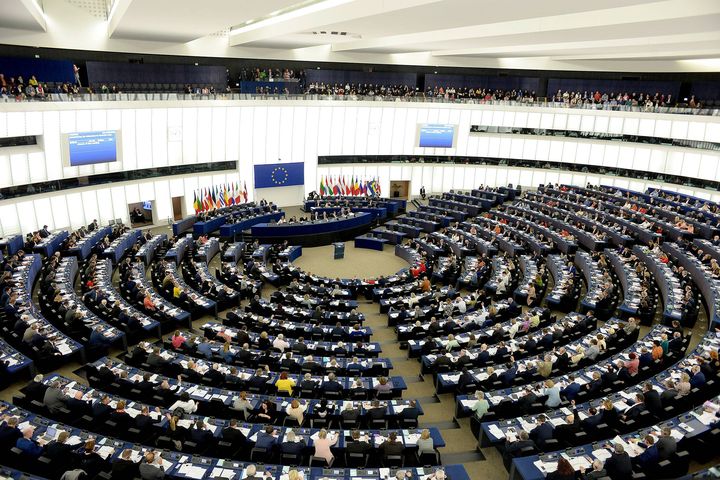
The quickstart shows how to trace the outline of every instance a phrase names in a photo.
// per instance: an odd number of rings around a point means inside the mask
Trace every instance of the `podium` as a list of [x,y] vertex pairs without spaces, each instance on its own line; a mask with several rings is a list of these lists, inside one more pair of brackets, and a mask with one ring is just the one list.
[[344,257],[345,247],[345,243],[343,242],[335,242],[334,244],[333,242],[334,250],[334,259],[343,259]]

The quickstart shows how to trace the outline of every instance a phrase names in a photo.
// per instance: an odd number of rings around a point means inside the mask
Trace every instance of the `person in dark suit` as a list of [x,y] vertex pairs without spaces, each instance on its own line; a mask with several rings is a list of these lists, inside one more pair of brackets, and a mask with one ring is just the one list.
[[[149,408],[146,406],[142,406],[140,414],[136,415],[134,421],[135,427],[142,432],[147,432],[151,427],[154,422],[153,418],[150,415]],[[156,411],[160,411],[156,409]]]
[[306,447],[306,441],[302,438],[297,438],[297,436],[293,430],[288,430],[286,436],[286,440],[280,444],[280,449],[283,454],[301,455]]
[[528,432],[521,430],[518,435],[517,439],[513,441],[506,440],[504,447],[503,458],[505,465],[507,466],[512,462],[512,458],[524,449],[536,449],[537,447],[534,441],[530,439]]
[[87,440],[80,451],[80,457],[78,461],[77,467],[83,470],[87,473],[89,478],[94,478],[100,471],[104,470],[106,464],[103,458],[97,453],[95,451],[96,444],[94,439]]
[[330,392],[342,392],[343,388],[341,384],[336,380],[336,375],[332,372],[328,374],[328,380],[322,383],[321,387],[320,387],[322,391],[327,393]]
[[538,445],[542,446],[546,441],[553,438],[554,431],[552,423],[548,422],[545,415],[542,414],[537,417],[537,423],[535,427],[530,433],[530,439],[534,441]]
[[644,438],[642,442],[638,443],[639,446],[645,449],[642,453],[635,458],[635,462],[640,469],[656,466],[659,461],[659,452],[657,447],[655,444],[655,440],[653,436],[648,434]]
[[644,402],[644,396],[641,392],[635,395],[635,403],[631,407],[626,410],[622,416],[623,421],[634,420],[639,418],[640,414],[646,410]]
[[59,434],[57,439],[50,442],[45,446],[45,451],[44,455],[53,461],[57,465],[70,466],[70,462],[72,458],[73,446],[66,444],[67,440],[69,437],[69,433],[65,431],[61,431]]
[[360,414],[360,410],[351,402],[346,402],[344,407],[341,413],[341,419],[344,424],[348,423],[353,424],[357,422]]
[[531,405],[538,400],[537,394],[533,391],[532,387],[528,386],[525,390],[525,394],[517,400],[516,404],[519,414],[525,415],[529,410]]
[[10,450],[10,448],[14,447],[18,439],[22,437],[22,433],[18,428],[18,417],[6,417],[4,415],[0,424],[0,447],[5,451]]
[[357,453],[366,454],[371,450],[371,446],[369,442],[365,437],[361,437],[359,430],[355,429],[351,432],[352,440],[346,444],[346,451],[349,453]]
[[190,440],[196,444],[201,447],[206,447],[215,442],[213,435],[207,428],[206,424],[202,419],[198,419],[195,424],[195,427],[190,430]]
[[91,415],[91,410],[90,403],[83,399],[83,392],[77,391],[74,395],[66,400],[66,407],[71,413],[74,418],[80,418],[85,415]]
[[602,413],[598,413],[598,411],[595,407],[591,407],[588,412],[590,414],[586,418],[581,421],[581,426],[583,430],[591,431],[599,425],[602,421]]
[[221,434],[221,438],[225,441],[230,443],[234,446],[240,446],[244,445],[247,441],[246,437],[238,427],[236,419],[231,419],[228,426],[222,429]]
[[264,448],[270,451],[274,445],[276,445],[278,440],[275,435],[274,427],[270,425],[266,425],[264,429],[258,432],[256,441],[255,446],[257,448]]
[[623,479],[630,478],[633,472],[632,467],[631,457],[626,453],[622,444],[616,443],[614,446],[614,451],[605,463],[605,468],[609,477],[613,479]]
[[117,402],[116,409],[108,414],[108,419],[116,424],[120,432],[128,428],[132,421],[132,417],[125,411],[126,403],[123,399]]
[[137,464],[131,460],[132,450],[130,449],[125,449],[117,460],[113,462],[111,470],[111,476],[113,480],[131,480],[139,476],[139,469]]
[[679,393],[676,387],[675,381],[669,377],[664,384],[665,389],[660,395],[660,400],[663,408],[670,406],[678,395]]
[[398,419],[417,420],[419,416],[419,412],[417,406],[416,400],[410,400],[407,406],[401,411],[397,415]]
[[573,375],[568,375],[568,385],[560,391],[560,396],[569,401],[573,401],[577,396],[582,388],[580,384],[575,381],[576,377]]
[[567,445],[570,444],[575,435],[581,430],[581,425],[579,417],[576,410],[573,410],[573,413],[566,416],[564,421],[567,423],[556,426],[554,430],[553,435],[558,441]]
[[650,413],[654,415],[658,415],[663,409],[661,401],[660,394],[655,390],[650,382],[643,383],[643,389],[644,403],[646,408]]
[[669,459],[672,455],[676,453],[677,449],[677,443],[676,439],[672,436],[672,432],[670,427],[662,427],[660,436],[655,444],[658,451],[658,462],[663,461]]
[[110,404],[110,396],[104,395],[101,399],[93,404],[91,408],[92,412],[92,416],[97,420],[103,420],[108,417],[113,410]]
[[387,439],[379,446],[379,450],[382,452],[384,457],[400,455],[403,455],[405,447],[403,443],[397,439],[397,434],[395,431],[391,431]]

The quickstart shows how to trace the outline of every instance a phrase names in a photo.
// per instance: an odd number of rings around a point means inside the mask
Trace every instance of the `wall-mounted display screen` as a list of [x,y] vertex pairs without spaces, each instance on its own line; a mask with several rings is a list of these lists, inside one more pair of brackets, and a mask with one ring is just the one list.
[[456,130],[455,125],[447,124],[420,124],[418,127],[418,147],[441,148],[454,148],[455,134]]
[[117,137],[117,131],[112,130],[102,131],[84,132],[70,133],[66,135],[67,149],[67,157],[69,166],[80,166],[93,164],[114,162],[118,160]]

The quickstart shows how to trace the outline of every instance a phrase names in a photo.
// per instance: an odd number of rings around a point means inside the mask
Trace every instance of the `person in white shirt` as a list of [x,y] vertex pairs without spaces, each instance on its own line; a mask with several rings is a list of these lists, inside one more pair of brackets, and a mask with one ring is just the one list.
[[284,339],[284,335],[279,333],[273,342],[273,347],[279,350],[281,351],[279,352],[284,352],[285,349],[290,347],[290,344]]
[[196,412],[198,408],[198,404],[193,400],[192,400],[187,392],[182,392],[180,399],[175,402],[169,409],[172,412],[181,407],[185,413],[188,414]]
[[456,300],[455,302],[455,306],[460,314],[464,314],[467,310],[467,306],[465,301],[463,297],[459,296]]
[[298,423],[298,425],[302,425],[304,418],[304,414],[307,407],[296,399],[293,399],[286,409],[286,414],[291,418],[295,419]]

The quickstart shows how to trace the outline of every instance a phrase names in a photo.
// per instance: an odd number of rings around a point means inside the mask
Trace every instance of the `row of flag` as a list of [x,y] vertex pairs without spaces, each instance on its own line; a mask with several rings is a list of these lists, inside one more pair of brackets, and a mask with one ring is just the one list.
[[363,180],[354,175],[350,176],[330,176],[322,176],[320,180],[319,194],[322,196],[338,195],[355,196],[381,196],[381,190],[377,177],[369,180]]
[[194,192],[194,197],[193,206],[196,214],[202,212],[233,205],[244,203],[248,202],[248,194],[246,182],[244,182],[242,191],[238,182],[202,188]]

